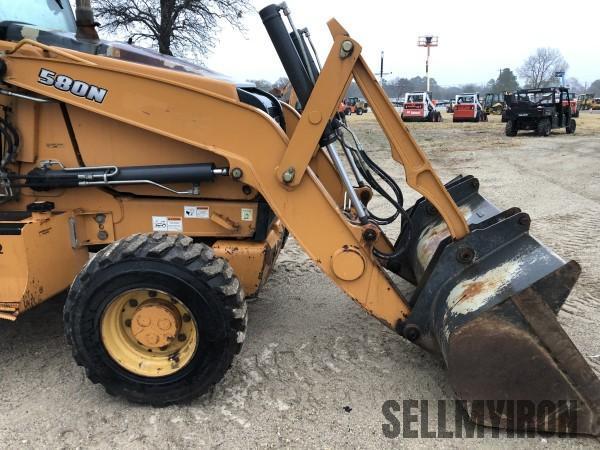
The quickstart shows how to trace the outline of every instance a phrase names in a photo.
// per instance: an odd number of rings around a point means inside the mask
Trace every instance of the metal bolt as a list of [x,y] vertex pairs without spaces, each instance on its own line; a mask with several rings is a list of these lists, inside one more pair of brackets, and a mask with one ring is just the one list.
[[95,220],[98,224],[102,224],[105,223],[106,219],[106,215],[104,214],[98,214],[95,216]]
[[457,260],[462,263],[468,264],[468,263],[472,262],[475,256],[475,252],[472,248],[466,247],[459,247],[459,248],[457,252]]
[[421,332],[418,326],[413,324],[407,324],[404,328],[403,333],[404,337],[410,341],[413,342],[417,340],[420,336]]
[[126,319],[125,322],[125,326],[127,327],[131,327],[132,322],[131,319]]
[[285,184],[286,183],[290,183],[294,180],[295,176],[295,170],[293,167],[289,167],[286,172],[283,173],[282,178]]
[[137,307],[139,303],[138,302],[136,299],[130,299],[129,302],[130,307]]
[[243,193],[246,195],[250,195],[252,192],[252,188],[250,186],[246,185],[245,184],[242,188]]
[[377,236],[377,235],[376,231],[370,228],[368,229],[366,229],[363,233],[363,239],[368,242],[370,242],[376,240]]
[[100,230],[97,235],[98,239],[103,241],[107,239],[108,239],[108,233],[104,230]]
[[184,314],[182,318],[183,322],[189,322],[191,321],[191,317],[188,313]]
[[343,59],[347,57],[352,53],[354,46],[353,42],[349,40],[344,40],[341,45],[340,56]]
[[187,338],[188,337],[184,334],[182,333],[178,335],[178,339],[180,342],[184,342]]
[[520,217],[519,216],[518,223],[521,225],[528,228],[529,227],[531,223],[531,219],[529,215],[526,214]]
[[235,180],[242,178],[243,174],[243,173],[242,169],[238,168],[234,168],[233,170],[232,168],[231,174],[232,178],[237,179]]

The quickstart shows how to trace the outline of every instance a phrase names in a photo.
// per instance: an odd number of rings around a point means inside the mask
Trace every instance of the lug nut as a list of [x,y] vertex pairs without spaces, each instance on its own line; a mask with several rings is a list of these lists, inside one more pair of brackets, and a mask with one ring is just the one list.
[[130,307],[137,307],[139,303],[138,302],[136,299],[130,299],[129,302]]
[[187,338],[188,337],[184,334],[182,333],[178,335],[178,339],[180,342],[184,342]]
[[149,290],[148,293],[149,297],[153,298],[157,296],[157,292],[153,290]]
[[126,319],[125,322],[125,326],[127,327],[131,327],[132,322],[131,319]]
[[190,322],[191,320],[191,316],[187,313],[182,316],[183,323],[184,322]]

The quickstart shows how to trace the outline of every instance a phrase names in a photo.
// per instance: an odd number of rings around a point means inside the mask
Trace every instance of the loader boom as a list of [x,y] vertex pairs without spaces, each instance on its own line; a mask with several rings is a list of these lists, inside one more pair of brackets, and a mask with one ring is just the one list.
[[[247,318],[243,290],[255,294],[265,280],[289,230],[320,269],[366,311],[409,340],[444,359],[457,394],[464,400],[487,399],[580,400],[579,422],[569,431],[600,434],[600,382],[555,319],[581,271],[576,261],[566,262],[529,235],[530,217],[515,207],[502,212],[478,193],[479,183],[473,176],[461,176],[443,184],[360,55],[362,48],[334,18],[328,24],[334,42],[321,72],[306,76],[316,70],[301,41],[290,38],[279,14],[287,5],[270,5],[260,13],[303,109],[302,115],[259,90],[190,71],[167,69],[178,61],[141,64],[118,58],[121,50],[136,60],[142,56],[131,49],[109,47],[104,56],[44,44],[36,40],[2,41],[0,68],[5,116],[0,122],[0,135],[11,141],[0,169],[0,238],[9,243],[10,256],[0,259],[0,277],[10,278],[11,294],[24,292],[22,299],[0,297],[1,318],[13,319],[22,311],[71,286],[65,309],[66,333],[78,362],[108,389],[136,401],[166,404],[200,395],[221,379],[245,338]],[[368,166],[384,178],[391,179],[367,155],[352,132],[334,116],[352,78],[359,86],[390,144],[392,158],[403,165],[407,184],[423,196],[406,212],[399,200],[390,202],[398,211],[388,223],[367,210],[375,184],[360,182],[370,177]],[[52,270],[42,271],[31,248],[42,243],[50,250],[42,265],[59,264],[66,269],[50,281]],[[387,274],[393,271],[417,287],[409,300]],[[542,417],[534,428],[554,432],[564,411]],[[401,234],[393,244],[380,226],[393,222],[401,214]],[[359,186],[354,185],[333,144],[339,142]],[[15,155],[18,138],[9,116],[29,130]],[[85,263],[87,249],[101,249],[71,282],[74,272]],[[355,137],[356,149],[345,142],[342,129]],[[506,350],[514,362],[488,355]],[[489,425],[489,418],[475,415],[472,420]],[[44,145],[37,139],[43,118]],[[402,197],[400,189],[393,181],[388,184]],[[130,192],[118,189],[134,184]]]

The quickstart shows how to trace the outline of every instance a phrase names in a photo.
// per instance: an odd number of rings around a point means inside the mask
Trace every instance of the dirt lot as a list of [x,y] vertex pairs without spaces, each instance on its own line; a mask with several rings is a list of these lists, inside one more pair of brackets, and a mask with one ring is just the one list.
[[[61,329],[62,299],[51,301],[22,317],[17,323],[0,322],[0,447],[13,448],[65,447],[136,448],[202,447],[243,448],[268,447],[374,447],[426,446],[463,448],[467,445],[504,448],[508,445],[520,447],[590,447],[599,441],[586,437],[564,439],[538,435],[530,439],[492,438],[488,429],[485,439],[386,439],[382,433],[382,403],[389,399],[453,399],[440,362],[386,329],[347,298],[332,282],[319,272],[292,240],[281,256],[276,271],[260,297],[250,305],[249,333],[244,350],[222,382],[207,396],[188,405],[157,409],[132,405],[106,395],[101,387],[92,385],[72,360]],[[498,117],[481,124],[452,124],[447,116],[442,124],[410,124],[410,128],[445,181],[460,173],[476,175],[480,179],[482,193],[503,209],[517,205],[533,217],[532,232],[563,257],[577,259],[583,267],[583,275],[559,317],[560,321],[595,370],[600,373],[600,339],[597,325],[600,320],[600,250],[598,219],[600,215],[600,114],[582,113],[575,136],[558,131],[546,139],[524,134],[514,138],[505,137]],[[392,170],[387,143],[374,128],[373,114],[349,118],[374,158]],[[391,172],[400,179],[403,171],[396,165]],[[417,197],[406,190],[409,205]]]

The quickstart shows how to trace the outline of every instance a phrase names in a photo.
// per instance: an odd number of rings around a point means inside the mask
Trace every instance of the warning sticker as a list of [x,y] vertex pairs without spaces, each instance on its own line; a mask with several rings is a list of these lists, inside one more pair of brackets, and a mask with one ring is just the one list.
[[184,217],[187,219],[210,219],[209,207],[207,206],[184,206]]
[[183,222],[181,217],[152,216],[153,231],[174,232],[183,232]]
[[241,220],[244,221],[252,221],[253,219],[253,210],[249,208],[242,208],[241,211]]

